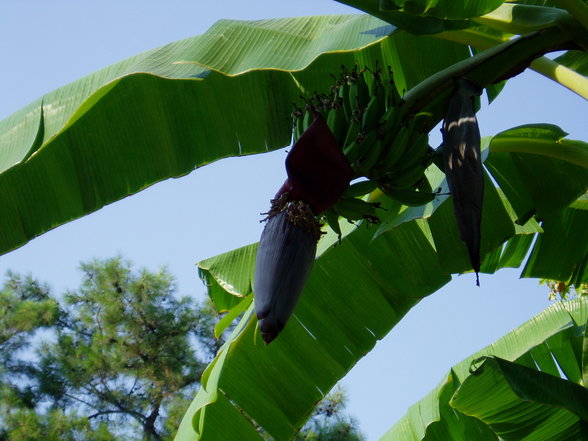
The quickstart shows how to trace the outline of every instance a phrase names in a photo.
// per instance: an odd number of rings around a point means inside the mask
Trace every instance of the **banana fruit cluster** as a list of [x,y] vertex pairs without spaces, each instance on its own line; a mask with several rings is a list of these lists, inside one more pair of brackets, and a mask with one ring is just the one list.
[[327,94],[315,94],[306,101],[304,108],[295,106],[292,116],[294,121],[294,142],[298,140],[313,121],[313,115],[319,114],[324,119],[353,170],[353,178],[367,177],[368,182],[361,182],[361,186],[345,193],[323,216],[334,230],[339,232],[338,224],[334,221],[340,216],[352,221],[362,219],[377,223],[376,205],[364,201],[361,197],[379,187],[386,195],[405,205],[416,206],[431,202],[436,195],[424,173],[433,160],[428,142],[428,134],[418,130],[419,115],[410,115],[395,85],[391,71],[360,69],[356,66],[351,71],[343,67],[336,83]]

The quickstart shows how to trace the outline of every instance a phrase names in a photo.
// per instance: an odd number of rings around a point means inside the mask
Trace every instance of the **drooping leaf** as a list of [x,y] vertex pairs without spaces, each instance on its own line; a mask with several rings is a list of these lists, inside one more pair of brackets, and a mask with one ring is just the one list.
[[[557,366],[579,366],[581,358],[577,358],[577,348],[581,343],[588,316],[588,299],[578,298],[571,301],[556,303],[491,345],[454,366],[435,389],[415,405],[382,437],[380,441],[431,440],[451,439],[455,441],[475,439],[493,440],[504,439],[559,439],[564,440],[579,439],[580,427],[578,415],[586,412],[586,390],[574,382],[562,378]],[[472,365],[479,370],[471,371],[472,363],[482,357],[486,359],[482,371],[479,363]]]
[[461,19],[481,16],[499,7],[505,0],[486,0],[482,1],[476,0],[468,0],[459,2],[448,0],[388,0],[384,2],[380,2],[380,10],[387,11],[401,11],[416,15],[432,16],[444,19]]
[[[230,310],[246,296],[253,292],[251,281],[253,280],[255,254],[257,251],[257,243],[239,248],[230,253],[223,254],[209,259],[204,260],[198,263],[198,269],[200,277],[207,288],[210,297],[219,312]],[[222,273],[222,277],[217,276]]]
[[55,91],[0,122],[0,202],[0,251],[5,252],[58,225],[93,211],[166,178],[185,175],[197,167],[224,157],[262,152],[288,145],[291,136],[290,105],[305,90],[327,90],[332,80],[329,74],[336,72],[341,64],[353,65],[355,61],[351,52],[377,42],[394,29],[390,25],[367,16],[327,16],[246,22],[225,20],[218,23],[203,35],[176,42],[117,63]]
[[431,15],[421,15],[403,11],[400,11],[392,1],[388,1],[384,4],[378,0],[369,0],[365,1],[351,0],[336,0],[342,3],[356,8],[395,25],[402,29],[417,35],[434,34],[450,30],[467,28],[470,25],[464,20],[452,20],[438,17]]
[[569,281],[573,283],[588,283],[588,277],[587,265],[588,259],[588,211],[569,208],[549,217],[541,224],[545,231],[540,235],[530,255],[523,272],[523,277],[540,277],[554,280]]
[[[435,246],[442,266],[447,272],[452,273],[462,272],[471,269],[466,246],[461,240],[453,211],[453,202],[450,198],[438,208],[434,215],[429,218],[428,222],[435,242]],[[485,173],[485,196],[482,208],[481,239],[481,250],[482,262],[486,259],[485,255],[494,250],[515,233],[513,223],[500,197],[488,176]]]
[[490,144],[491,155],[485,163],[493,177],[498,183],[514,209],[522,223],[535,214],[540,218],[545,218],[569,205],[588,190],[588,144],[578,141],[565,139],[565,131],[556,126],[545,124],[533,124],[510,129],[493,137]]
[[463,383],[450,401],[450,405],[462,413],[475,417],[484,422],[503,440],[542,439],[564,440],[580,439],[580,420],[588,421],[588,391],[579,384],[496,357],[488,357],[483,360]]

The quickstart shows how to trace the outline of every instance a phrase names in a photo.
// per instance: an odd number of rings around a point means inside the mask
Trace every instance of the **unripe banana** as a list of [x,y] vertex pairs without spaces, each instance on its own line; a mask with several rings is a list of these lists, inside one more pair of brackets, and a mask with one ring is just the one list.
[[302,133],[304,133],[309,128],[312,123],[317,112],[316,111],[310,102],[306,107],[306,110],[302,119],[303,119],[302,126]]
[[378,127],[380,121],[380,117],[384,114],[386,109],[385,104],[385,93],[384,88],[380,81],[375,84],[375,90],[367,106],[362,118],[362,131],[367,132],[374,130]]
[[389,174],[390,177],[388,183],[391,188],[400,189],[409,189],[417,184],[424,174],[426,167],[424,164],[416,164],[409,168],[404,169],[403,172],[399,173]]
[[423,176],[423,178],[418,182],[416,188],[417,186],[418,191],[425,193],[435,194],[435,197],[438,193],[439,192],[434,193],[431,185],[429,180],[427,176]]
[[372,131],[366,138],[365,142],[361,144],[364,148],[363,153],[358,162],[356,170],[356,176],[371,176],[372,169],[379,161],[385,148],[385,145],[382,139],[378,139],[376,131]]
[[333,207],[333,210],[343,217],[351,221],[354,220],[360,220],[365,219],[375,223],[380,222],[376,215],[376,210],[379,206],[379,203],[373,203],[367,202],[361,199],[355,198],[341,197]]
[[338,103],[333,103],[333,107],[329,111],[327,118],[327,123],[337,142],[339,146],[343,147],[345,140],[348,128],[348,124],[342,109],[338,107]]
[[339,240],[341,239],[341,235],[342,235],[339,223],[339,216],[332,207],[330,209],[324,212],[323,214],[326,221],[329,226],[338,236]]
[[396,107],[400,106],[403,101],[394,82],[393,71],[389,66],[388,70],[389,80],[388,88],[387,105],[389,107]]
[[412,132],[410,128],[402,125],[396,134],[392,142],[384,153],[380,166],[385,170],[389,170],[397,166],[400,160],[406,152],[409,147],[412,136]]
[[377,182],[370,180],[364,180],[366,181],[357,182],[349,186],[345,191],[341,197],[346,197],[353,198],[360,197],[373,192],[378,186]]
[[429,148],[428,139],[428,134],[412,131],[408,145],[404,153],[399,160],[396,167],[391,168],[390,173],[396,173],[401,174],[417,165],[423,164],[427,161]]
[[346,120],[349,121],[351,120],[353,112],[352,108],[350,105],[348,97],[350,88],[348,81],[347,76],[348,75],[342,74],[342,78],[339,83],[338,94],[338,98]]
[[360,157],[362,153],[362,147],[360,143],[356,141],[354,141],[345,148],[343,152],[347,159],[350,165],[355,168]]
[[299,139],[302,134],[304,130],[303,131],[304,114],[301,109],[297,108],[296,107],[294,111],[292,114],[294,121],[294,128],[293,132],[294,142],[295,142]]
[[352,120],[349,124],[345,138],[343,144],[345,149],[353,143],[357,141],[359,135],[361,130],[361,126],[359,122]]
[[349,90],[348,100],[350,107],[355,115],[359,111],[360,115],[364,111],[369,101],[370,94],[368,85],[366,83],[363,71],[358,72],[356,67],[351,73],[349,77],[351,83]]

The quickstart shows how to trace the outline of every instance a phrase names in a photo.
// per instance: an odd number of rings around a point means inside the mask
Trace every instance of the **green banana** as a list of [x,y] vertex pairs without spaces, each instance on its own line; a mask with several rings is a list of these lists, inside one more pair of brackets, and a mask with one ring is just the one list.
[[409,147],[412,135],[412,132],[410,128],[406,126],[401,126],[384,154],[381,162],[381,166],[385,171],[396,167],[400,160],[404,155]]
[[360,134],[361,129],[361,125],[356,120],[351,120],[348,124],[348,128],[343,142],[344,150],[348,146],[357,141]]
[[373,203],[367,202],[361,199],[355,198],[341,197],[332,208],[336,212],[341,216],[351,221],[365,219],[373,223],[380,222],[376,214],[376,210],[379,206],[379,203]]
[[354,198],[363,196],[372,192],[377,188],[378,188],[378,184],[374,181],[370,180],[366,180],[354,183],[349,186],[345,191],[341,197],[350,197]]
[[353,113],[357,107],[359,107],[358,103],[359,85],[357,80],[356,75],[351,74],[348,78],[349,83],[349,87],[347,97],[347,102],[349,107]]
[[339,215],[335,212],[333,208],[331,208],[324,212],[323,215],[326,221],[329,226],[338,236],[339,240],[341,240],[341,235],[342,235],[339,223]]
[[426,176],[422,176],[424,177],[416,184],[416,188],[421,192],[425,193],[429,193],[433,194],[438,195],[438,191],[434,193],[431,185],[429,180]]
[[401,126],[402,116],[403,118],[403,113],[400,107],[396,107],[390,106],[386,110],[380,117],[379,122],[379,126],[381,131],[385,136],[387,143],[391,143]]
[[316,111],[312,105],[311,103],[307,103],[306,110],[302,119],[303,119],[302,128],[302,133],[304,133],[312,123],[314,119],[314,115]]
[[377,164],[385,147],[383,140],[378,138],[375,130],[366,136],[366,141],[362,144],[364,146],[356,172],[356,176],[369,176],[373,167]]
[[347,121],[351,120],[353,113],[353,109],[350,105],[348,97],[350,90],[350,86],[348,82],[347,75],[342,74],[342,78],[339,82],[339,85],[337,93],[338,100],[342,109],[344,114]]
[[375,84],[374,93],[371,98],[362,117],[362,130],[367,132],[378,128],[380,121],[380,117],[384,114],[386,109],[385,104],[385,91],[383,85],[379,82]]
[[408,145],[404,153],[400,158],[396,166],[389,169],[389,173],[397,173],[401,174],[408,169],[412,168],[418,164],[422,164],[427,160],[429,148],[428,139],[428,134],[413,131],[409,140]]
[[393,1],[391,0],[380,0],[379,5],[379,9],[384,12],[395,11],[401,8]]
[[398,189],[409,189],[417,184],[422,177],[426,169],[426,166],[422,164],[417,164],[409,168],[404,169],[403,173],[390,174],[388,182],[391,188]]
[[388,90],[387,103],[388,107],[396,107],[400,106],[403,100],[399,93],[394,81],[393,71],[390,66],[388,69],[389,81],[388,86]]
[[369,88],[365,80],[364,74],[363,70],[358,72],[357,68],[356,66],[350,74],[349,78],[351,82],[349,89],[348,101],[351,109],[354,114],[363,112],[369,101]]
[[293,123],[293,131],[294,141],[297,141],[303,133],[303,120],[304,112],[299,108],[296,105],[292,113]]
[[360,156],[362,152],[362,148],[360,142],[355,141],[350,144],[346,146],[343,152],[347,159],[350,164],[354,167]]
[[338,145],[342,147],[344,146],[345,139],[346,137],[348,124],[343,112],[343,110],[334,103],[328,113],[327,118],[327,123],[336,140]]

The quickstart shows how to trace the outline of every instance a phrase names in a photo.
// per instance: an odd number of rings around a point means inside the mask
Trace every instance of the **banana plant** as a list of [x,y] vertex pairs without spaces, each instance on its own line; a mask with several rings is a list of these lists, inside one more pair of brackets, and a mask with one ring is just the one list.
[[[299,301],[282,333],[267,347],[258,342],[252,297],[256,244],[199,263],[201,274],[218,309],[229,311],[216,332],[241,316],[238,326],[202,377],[202,386],[178,430],[177,440],[263,439],[262,431],[279,440],[291,439],[323,395],[417,303],[450,281],[453,274],[472,270],[471,260],[458,228],[443,166],[437,167],[438,152],[425,151],[427,167],[419,170],[419,186],[426,180],[431,191],[415,189],[428,198],[417,203],[382,179],[391,168],[377,168],[381,163],[421,155],[429,132],[448,115],[448,105],[463,79],[473,83],[493,99],[505,81],[530,67],[587,99],[588,12],[581,1],[536,2],[391,0],[343,1],[365,11],[368,15],[308,17],[252,22],[220,21],[204,34],[140,54],[52,92],[0,122],[0,251],[7,252],[51,229],[168,178],[179,177],[220,158],[266,152],[288,145],[297,131],[290,117],[293,102],[300,106],[316,92],[328,95],[342,66],[383,72],[398,95],[372,117],[360,120],[376,134],[356,136],[354,171],[380,186],[342,197],[381,205],[380,225],[374,228],[361,220],[339,225],[339,216],[352,217],[344,204],[333,205],[334,215],[317,245],[316,260]],[[479,242],[480,273],[492,273],[504,267],[523,267],[523,276],[585,283],[587,279],[586,194],[588,186],[588,146],[584,141],[567,139],[564,129],[543,123],[514,128],[480,141],[484,191]],[[379,95],[370,76],[364,79],[371,94]],[[403,155],[395,158],[391,145],[403,145]],[[564,51],[555,61],[543,56],[551,51]],[[415,134],[424,142],[404,142]]]

